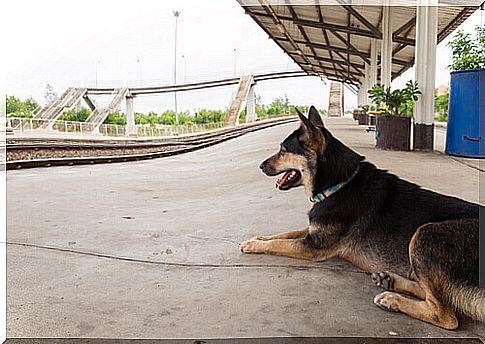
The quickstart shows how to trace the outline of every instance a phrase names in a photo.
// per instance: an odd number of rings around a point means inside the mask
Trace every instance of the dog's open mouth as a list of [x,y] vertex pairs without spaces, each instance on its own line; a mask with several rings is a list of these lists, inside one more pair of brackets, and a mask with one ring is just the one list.
[[301,177],[301,173],[299,171],[290,169],[290,170],[285,171],[282,177],[278,179],[275,183],[275,187],[278,189],[282,190],[286,190],[293,186],[299,181]]

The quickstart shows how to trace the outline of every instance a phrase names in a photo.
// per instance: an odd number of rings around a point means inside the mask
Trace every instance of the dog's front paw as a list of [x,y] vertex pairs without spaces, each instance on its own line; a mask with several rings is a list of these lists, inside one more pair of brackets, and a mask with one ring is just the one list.
[[378,307],[387,311],[398,312],[400,311],[399,296],[398,294],[391,292],[386,291],[379,294],[375,296],[373,301]]
[[273,239],[273,237],[271,236],[267,236],[259,235],[255,237],[251,240],[253,240],[268,241]]
[[393,280],[389,273],[385,272],[379,272],[375,273],[372,273],[372,280],[377,286],[382,288],[386,290],[393,290]]
[[265,241],[251,239],[251,240],[244,241],[244,242],[240,244],[240,250],[245,253],[265,253],[266,251],[266,246],[267,246]]

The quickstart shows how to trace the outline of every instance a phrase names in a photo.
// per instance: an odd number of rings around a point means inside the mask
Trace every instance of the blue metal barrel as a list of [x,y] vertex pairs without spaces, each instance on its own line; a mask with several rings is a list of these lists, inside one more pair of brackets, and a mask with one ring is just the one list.
[[485,68],[452,72],[451,76],[446,144],[446,154],[476,158],[485,158]]

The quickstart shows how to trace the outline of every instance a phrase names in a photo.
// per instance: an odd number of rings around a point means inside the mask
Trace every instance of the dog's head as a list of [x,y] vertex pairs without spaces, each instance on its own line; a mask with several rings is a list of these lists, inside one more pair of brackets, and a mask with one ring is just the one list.
[[307,194],[311,197],[325,188],[348,180],[355,172],[360,162],[366,158],[352,150],[337,139],[327,130],[316,108],[311,106],[307,118],[297,110],[301,126],[287,137],[281,144],[278,152],[261,163],[260,167],[267,176],[274,176],[283,174],[276,182],[275,186],[280,190],[288,190],[303,185]]
[[260,167],[265,174],[269,176],[275,176],[283,173],[283,176],[277,180],[275,186],[281,190],[287,190],[303,185],[308,193],[312,192],[317,169],[318,157],[323,154],[327,143],[324,133],[324,124],[319,113],[315,107],[311,106],[309,112],[308,118],[297,110],[301,122],[301,126],[286,138],[281,144],[278,152],[261,163]]

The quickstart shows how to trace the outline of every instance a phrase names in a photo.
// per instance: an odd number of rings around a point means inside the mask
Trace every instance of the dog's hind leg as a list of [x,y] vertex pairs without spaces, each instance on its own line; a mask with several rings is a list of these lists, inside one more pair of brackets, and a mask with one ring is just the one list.
[[414,300],[394,292],[385,291],[379,294],[374,297],[374,303],[381,308],[390,311],[399,311],[412,317],[432,324],[439,327],[450,330],[455,330],[458,326],[458,321],[453,311],[450,307],[446,307],[436,299],[430,291],[425,288],[426,292],[425,300]]
[[307,227],[302,229],[291,231],[285,232],[270,236],[257,236],[253,239],[257,240],[260,240],[265,241],[279,239],[294,239],[303,238],[307,235],[309,231],[309,227]]
[[390,291],[394,291],[400,293],[405,293],[423,300],[425,297],[425,291],[421,287],[418,282],[413,281],[391,272],[378,272],[372,274],[372,279],[377,286],[381,287],[386,290]]
[[[393,311],[399,311],[421,320],[446,329],[451,330],[458,328],[458,322],[452,305],[450,305],[445,296],[445,287],[449,282],[449,278],[446,271],[442,269],[447,256],[446,245],[449,242],[442,243],[443,237],[446,233],[443,228],[449,226],[449,224],[427,224],[420,227],[416,232],[412,238],[409,245],[409,256],[412,269],[417,278],[417,285],[424,293],[424,295],[420,295],[423,300],[414,300],[394,292],[386,291],[375,296],[374,303],[381,308]],[[416,292],[416,285],[412,283],[402,283],[404,279],[397,279],[400,288],[408,291],[412,290]],[[454,233],[449,233],[451,238],[445,240],[453,242],[453,234],[456,238],[456,228],[451,229],[455,229]],[[393,289],[397,288],[395,283]]]

